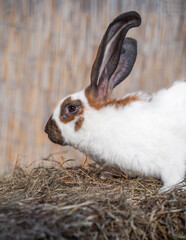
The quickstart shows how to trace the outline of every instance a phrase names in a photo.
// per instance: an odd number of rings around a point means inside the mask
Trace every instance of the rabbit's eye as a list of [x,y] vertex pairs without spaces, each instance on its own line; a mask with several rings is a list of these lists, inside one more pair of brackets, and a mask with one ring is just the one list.
[[76,111],[76,106],[71,105],[70,104],[67,108],[70,113],[72,113]]
[[83,113],[83,108],[82,103],[79,99],[75,100],[72,100],[70,97],[65,100],[64,101],[60,107],[61,107],[60,112],[60,119],[61,121],[65,121],[66,122],[68,118],[68,122],[69,121],[73,120],[76,116],[77,115],[79,115]]

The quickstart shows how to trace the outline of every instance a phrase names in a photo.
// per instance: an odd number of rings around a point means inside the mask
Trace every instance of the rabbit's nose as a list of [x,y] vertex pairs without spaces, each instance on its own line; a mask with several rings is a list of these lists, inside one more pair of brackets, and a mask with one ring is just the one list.
[[44,131],[45,131],[48,135],[52,127],[53,123],[52,118],[52,114],[48,121],[45,127]]
[[52,116],[51,116],[47,123],[45,127],[45,131],[48,135],[48,138],[53,142],[57,144],[64,145],[62,146],[66,145],[64,140],[62,136],[62,134],[56,123],[56,122],[53,118],[52,120]]

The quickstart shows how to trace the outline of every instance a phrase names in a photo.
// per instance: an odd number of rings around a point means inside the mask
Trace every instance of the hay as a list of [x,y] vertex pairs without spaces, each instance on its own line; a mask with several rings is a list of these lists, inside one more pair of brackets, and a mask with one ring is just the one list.
[[186,239],[185,207],[186,203],[186,193],[177,190],[161,195],[157,195],[157,190],[162,183],[152,178],[147,178],[127,179],[125,175],[117,169],[114,168],[111,170],[103,166],[102,168],[95,165],[91,165],[88,169],[81,167],[76,167],[65,169],[62,165],[60,169],[39,167],[34,169],[29,174],[25,174],[23,170],[17,167],[14,172],[13,176],[0,181],[0,239],[97,239],[162,239]]

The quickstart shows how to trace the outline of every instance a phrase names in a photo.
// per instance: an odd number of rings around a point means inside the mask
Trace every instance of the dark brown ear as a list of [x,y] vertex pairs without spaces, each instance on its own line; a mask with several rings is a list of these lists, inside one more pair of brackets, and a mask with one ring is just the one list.
[[120,15],[111,22],[106,31],[100,44],[97,55],[92,68],[91,75],[91,84],[88,88],[89,92],[95,96],[93,97],[100,101],[105,101],[108,97],[113,88],[127,77],[131,71],[133,66],[136,59],[137,51],[137,43],[134,39],[125,37],[129,29],[141,25],[141,20],[140,15],[136,12],[132,11]]
[[[111,76],[109,80],[109,88],[111,92],[120,82],[121,82],[129,75],[132,69],[136,59],[137,53],[137,41],[134,39],[130,38],[126,38],[124,41],[121,49],[119,61],[117,66],[115,70]],[[109,68],[109,65],[107,64],[106,68]],[[112,62],[111,60],[110,62]]]

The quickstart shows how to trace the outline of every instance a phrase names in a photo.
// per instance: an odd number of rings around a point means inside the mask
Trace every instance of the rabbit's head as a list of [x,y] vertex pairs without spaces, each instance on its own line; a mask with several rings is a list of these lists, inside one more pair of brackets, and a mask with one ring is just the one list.
[[[141,24],[141,18],[137,12],[132,11],[120,15],[111,22],[106,31],[100,44],[97,55],[92,68],[91,75],[91,82],[89,86],[81,91],[66,97],[60,101],[46,125],[45,131],[48,135],[49,139],[55,143],[62,145],[73,145],[74,147],[78,147],[75,140],[78,134],[82,134],[83,129],[87,128],[91,125],[89,120],[89,126],[86,126],[86,122],[88,117],[88,112],[95,111],[98,113],[100,109],[106,106],[111,100],[111,94],[112,90],[128,76],[131,71],[136,59],[137,51],[137,41],[131,38],[125,38],[127,33],[130,28],[136,27]],[[93,125],[97,117],[95,114],[91,115]]]

